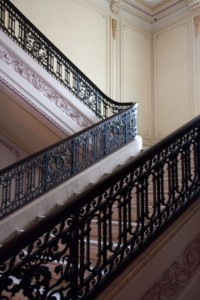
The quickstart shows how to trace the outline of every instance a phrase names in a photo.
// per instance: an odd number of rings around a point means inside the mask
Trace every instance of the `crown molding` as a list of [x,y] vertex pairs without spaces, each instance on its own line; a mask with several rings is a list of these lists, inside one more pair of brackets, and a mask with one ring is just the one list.
[[[110,5],[111,11],[115,14],[119,14],[120,10],[124,10],[130,13],[131,14],[141,18],[146,21],[153,23],[157,20],[159,19],[159,20],[169,15],[178,11],[180,12],[180,9],[187,7],[188,8],[189,3],[188,5],[189,0],[164,0],[161,2],[153,4],[146,2],[143,0],[110,0]],[[194,0],[191,2],[196,1]],[[197,1],[200,2],[200,0]],[[192,5],[191,3],[190,6]]]
[[193,10],[194,9],[198,8],[199,6],[200,8],[200,0],[187,0],[188,4],[188,7]]

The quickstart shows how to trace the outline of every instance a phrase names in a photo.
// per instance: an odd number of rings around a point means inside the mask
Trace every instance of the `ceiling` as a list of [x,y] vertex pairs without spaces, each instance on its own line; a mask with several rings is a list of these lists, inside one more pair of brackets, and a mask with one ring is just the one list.
[[176,11],[180,11],[180,9],[186,6],[187,6],[187,0],[120,0],[123,8],[131,13],[140,17],[152,23],[153,22],[157,21],[166,16]]
[[163,4],[169,1],[163,0],[138,0],[138,2],[140,2],[145,5],[147,5],[152,7]]

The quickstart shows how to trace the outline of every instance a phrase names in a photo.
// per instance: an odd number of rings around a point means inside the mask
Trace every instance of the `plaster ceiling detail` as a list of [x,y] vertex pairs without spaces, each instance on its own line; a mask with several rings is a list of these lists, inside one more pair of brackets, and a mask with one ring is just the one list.
[[196,9],[194,8],[200,7],[200,0],[187,0],[188,4],[188,6],[192,9]]
[[153,9],[166,3],[170,1],[168,0],[137,0],[137,2],[142,4],[148,7],[148,8],[152,8]]
[[120,10],[120,8],[121,0],[112,0],[111,3],[111,10],[114,14],[118,14]]
[[119,13],[121,9],[123,9],[129,12],[145,19],[148,21],[153,22],[155,21],[155,19],[159,18],[159,19],[167,15],[176,11],[185,6],[196,7],[200,0],[110,0],[111,6],[111,10],[114,14],[118,14]]

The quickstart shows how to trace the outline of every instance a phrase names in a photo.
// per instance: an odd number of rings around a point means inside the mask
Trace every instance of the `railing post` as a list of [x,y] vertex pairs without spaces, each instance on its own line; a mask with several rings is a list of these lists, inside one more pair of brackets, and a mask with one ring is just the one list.
[[105,140],[104,149],[104,155],[107,155],[107,136],[108,138],[107,133],[107,122],[105,122],[105,124],[104,128],[105,126],[104,131],[104,142]]
[[130,112],[125,112],[125,143],[128,143],[128,121],[130,121],[129,115],[130,117]]
[[45,154],[44,152],[43,165],[43,188],[44,192],[48,190],[48,158],[49,156],[47,151]]
[[72,287],[70,295],[68,295],[72,297],[69,299],[78,299],[78,295],[79,291],[78,286],[79,267],[78,261],[79,249],[78,245],[79,241],[79,223],[78,218],[79,218],[77,214],[75,214],[71,216],[73,224],[72,227],[73,227],[72,238],[72,243],[70,246],[71,252],[72,270],[72,276],[71,285]]
[[197,171],[198,181],[200,185],[200,137],[197,141],[196,148],[196,153],[197,167],[196,166]]

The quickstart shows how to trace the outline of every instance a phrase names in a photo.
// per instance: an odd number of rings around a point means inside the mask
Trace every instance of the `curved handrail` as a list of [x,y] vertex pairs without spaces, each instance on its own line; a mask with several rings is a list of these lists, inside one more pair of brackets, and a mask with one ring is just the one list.
[[136,109],[137,105],[134,103],[117,103],[109,98],[94,84],[55,46],[8,0],[0,0],[0,28],[21,47],[72,93],[102,119],[115,116],[109,119],[79,133],[70,138],[40,152],[0,172],[0,219],[6,216],[37,197],[51,188],[81,171],[106,155],[134,139],[137,133]]
[[92,165],[109,154],[115,151],[124,145],[134,140],[137,133],[137,120],[136,115],[137,105],[134,104],[124,111],[113,116],[75,134],[43,150],[0,171],[0,219],[3,218],[36,198],[46,192]]
[[[126,166],[122,168],[78,197],[72,204],[67,204],[56,213],[52,214],[35,226],[0,248],[0,294],[6,299],[20,292],[29,298],[45,300],[58,299],[93,299],[151,242],[200,195],[200,117],[197,117],[152,147],[145,151]],[[133,206],[137,208],[134,215],[132,212]],[[95,237],[96,243],[92,242]],[[152,197],[149,192],[151,188]]]
[[123,110],[132,105],[132,103],[121,103],[114,101],[107,96],[85,75],[54,45],[8,0],[0,0],[0,28],[25,51],[32,57],[49,73],[64,86],[100,118],[106,118]]

